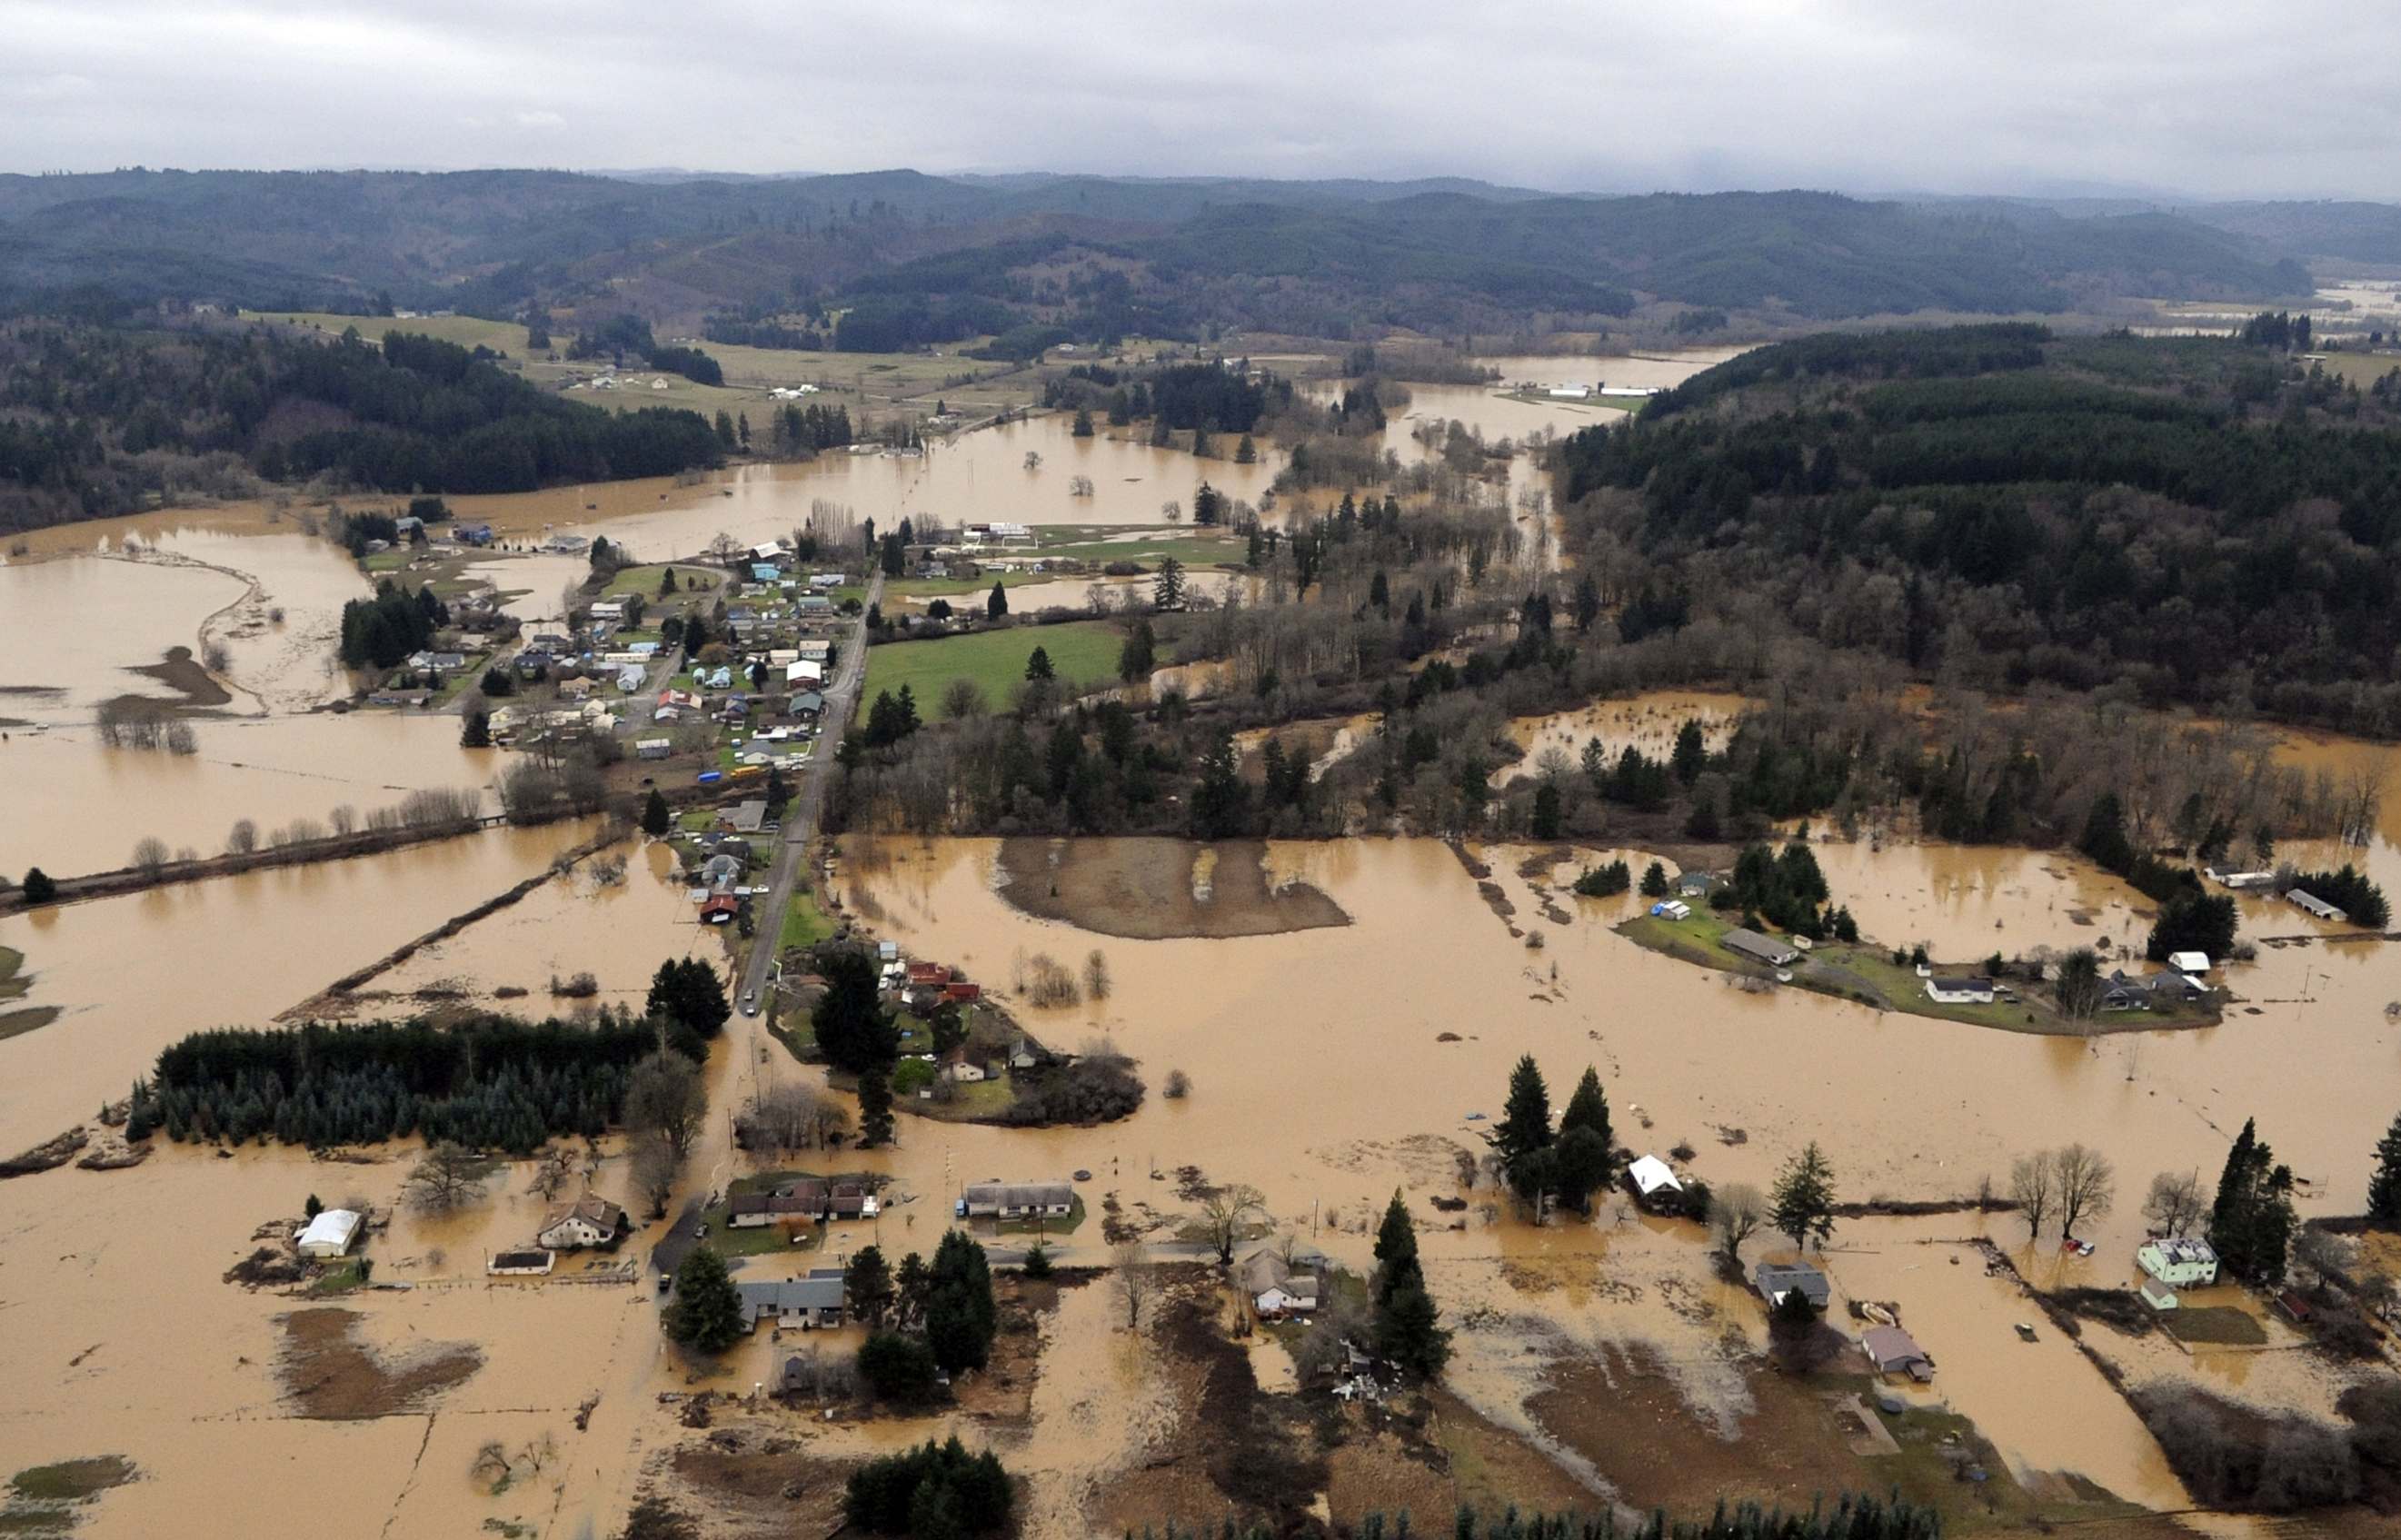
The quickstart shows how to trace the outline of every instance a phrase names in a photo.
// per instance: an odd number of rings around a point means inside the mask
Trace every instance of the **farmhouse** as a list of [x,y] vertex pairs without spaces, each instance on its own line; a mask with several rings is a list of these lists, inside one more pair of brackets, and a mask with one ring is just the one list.
[[2214,1249],[2206,1241],[2172,1237],[2156,1237],[2146,1242],[2136,1252],[2137,1264],[2144,1272],[2165,1285],[2177,1288],[2211,1285],[2216,1281],[2220,1262]]
[[1823,1271],[1804,1262],[1783,1263],[1763,1262],[1754,1267],[1753,1285],[1760,1296],[1772,1307],[1779,1305],[1788,1293],[1798,1290],[1821,1313],[1831,1300],[1831,1285]]
[[1787,967],[1800,956],[1789,944],[1745,929],[1738,928],[1726,932],[1720,944],[1729,950],[1776,967]]
[[1933,1361],[1907,1332],[1896,1325],[1871,1326],[1860,1337],[1859,1344],[1878,1374],[1905,1373],[1921,1383],[1931,1382],[1935,1370]]
[[1297,1269],[1271,1248],[1263,1247],[1244,1260],[1240,1270],[1243,1288],[1260,1317],[1270,1319],[1312,1313],[1319,1305],[1321,1283],[1315,1272]]
[[1640,1204],[1646,1207],[1656,1206],[1673,1207],[1682,1203],[1683,1186],[1669,1166],[1654,1155],[1645,1154],[1629,1164],[1625,1174],[1625,1179]]
[[1004,1220],[1036,1217],[1063,1218],[1071,1213],[1075,1199],[1070,1182],[1014,1183],[987,1182],[966,1185],[957,1208],[962,1217],[994,1217]]
[[612,1247],[631,1229],[623,1207],[589,1193],[576,1202],[552,1208],[536,1235],[538,1244],[554,1251]]
[[344,1256],[355,1243],[364,1227],[364,1216],[357,1211],[346,1209],[325,1209],[317,1214],[295,1238],[295,1248],[303,1257],[317,1260],[330,1260]]
[[839,1268],[811,1269],[804,1276],[794,1279],[736,1282],[747,1329],[765,1320],[803,1329],[839,1328],[845,1311],[844,1271]]
[[1926,988],[1927,996],[1935,1002],[1948,1004],[1972,1004],[1992,1003],[1995,998],[1994,987],[1990,979],[1938,976],[1928,979]]

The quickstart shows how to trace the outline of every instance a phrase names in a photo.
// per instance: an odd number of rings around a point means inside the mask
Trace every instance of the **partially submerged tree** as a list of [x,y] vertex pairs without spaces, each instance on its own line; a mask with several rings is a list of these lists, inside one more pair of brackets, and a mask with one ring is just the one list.
[[2054,1210],[2058,1195],[2058,1173],[2055,1160],[2051,1152],[2043,1151],[2016,1158],[2012,1164],[2008,1193],[2029,1225],[2029,1241],[2038,1236],[2049,1215]]
[[1264,1195],[1257,1188],[1247,1184],[1236,1183],[1210,1189],[1201,1200],[1201,1219],[1199,1226],[1200,1237],[1215,1251],[1220,1265],[1231,1263],[1233,1247],[1241,1238],[1245,1222],[1254,1215],[1263,1212]]
[[414,1206],[432,1212],[448,1211],[481,1198],[489,1164],[480,1153],[456,1142],[444,1141],[433,1144],[409,1173],[403,1190]]
[[1740,1247],[1766,1220],[1766,1201],[1757,1187],[1745,1183],[1731,1183],[1714,1191],[1710,1211],[1710,1226],[1722,1255],[1730,1265],[1740,1266]]
[[1785,1165],[1770,1194],[1771,1223],[1804,1249],[1812,1238],[1821,1246],[1832,1233],[1835,1201],[1832,1170],[1818,1144],[1813,1140]]
[[677,1269],[673,1297],[663,1321],[669,1338],[696,1351],[714,1355],[725,1351],[743,1334],[742,1301],[721,1257],[708,1246],[694,1246]]
[[2078,1142],[2063,1148],[2055,1154],[2063,1239],[2072,1239],[2079,1220],[2087,1215],[2098,1217],[2108,1212],[2114,1201],[2115,1168],[2106,1156]]
[[697,1066],[682,1054],[662,1051],[637,1063],[626,1083],[623,1118],[627,1128],[638,1136],[653,1132],[668,1145],[679,1163],[687,1157],[704,1124],[707,1111],[706,1087]]
[[1136,1239],[1117,1243],[1111,1253],[1111,1284],[1125,1311],[1128,1329],[1138,1329],[1145,1311],[1157,1292],[1158,1283],[1147,1258],[1146,1248]]
[[2155,1234],[2179,1238],[2187,1235],[2207,1209],[2197,1172],[2161,1172],[2152,1178],[2142,1210],[2148,1228]]

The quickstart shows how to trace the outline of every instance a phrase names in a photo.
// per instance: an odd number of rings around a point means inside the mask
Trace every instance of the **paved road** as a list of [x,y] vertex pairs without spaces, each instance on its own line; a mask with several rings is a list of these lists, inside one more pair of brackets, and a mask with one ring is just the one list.
[[754,940],[736,981],[736,1002],[757,990],[763,1005],[767,977],[775,957],[785,918],[820,817],[827,780],[832,771],[835,749],[849,720],[863,679],[866,652],[866,611],[879,605],[885,579],[879,573],[866,593],[860,618],[844,645],[836,675],[824,691],[827,702],[816,744],[790,805],[786,810],[774,854],[767,899],[757,907]]

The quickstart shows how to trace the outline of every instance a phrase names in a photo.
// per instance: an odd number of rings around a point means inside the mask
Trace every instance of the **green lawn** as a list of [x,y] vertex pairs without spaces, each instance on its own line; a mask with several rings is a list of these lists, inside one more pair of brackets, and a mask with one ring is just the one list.
[[[1247,540],[1231,535],[1187,531],[1171,525],[1133,532],[1104,526],[1063,525],[1036,528],[1040,557],[1069,557],[1100,564],[1122,559],[1151,565],[1171,553],[1188,567],[1200,568],[1246,560]],[[1139,538],[1132,539],[1106,538],[1136,532]]]
[[1019,626],[954,637],[876,646],[868,651],[866,678],[856,715],[861,721],[877,694],[910,687],[922,720],[940,720],[943,690],[954,679],[967,677],[978,683],[993,708],[1004,706],[1013,688],[1023,679],[1026,662],[1036,647],[1046,649],[1057,677],[1077,683],[1113,680],[1124,635],[1113,622],[1092,620],[1049,626]]
[[788,1228],[783,1223],[734,1229],[728,1222],[732,1196],[762,1192],[799,1179],[830,1179],[815,1173],[797,1171],[775,1171],[736,1179],[729,1185],[723,1200],[704,1209],[701,1218],[708,1229],[708,1244],[722,1256],[750,1256],[789,1253],[816,1249],[822,1227],[813,1220]]
[[[699,593],[713,599],[722,596],[731,575],[721,567],[679,564],[632,566],[618,570],[603,587],[600,597],[616,598],[637,593],[645,597],[652,612],[664,607],[679,613]],[[658,593],[662,574],[672,566],[679,585],[675,593],[663,596]]]
[[[2050,1030],[2056,1027],[2055,1014],[2043,1002],[1996,1002],[1989,1004],[1941,1004],[1929,1000],[1913,966],[1891,963],[1889,952],[1870,945],[1827,943],[1791,963],[1792,986],[1873,1004],[1845,974],[1853,975],[1892,1008],[1900,1012],[2011,1030]],[[1623,923],[1617,930],[1639,944],[1699,965],[1756,976],[1767,976],[1771,971],[1764,964],[1723,948],[1720,939],[1737,925],[1705,908],[1696,908],[1689,918],[1678,920],[1643,914]]]
[[818,906],[812,893],[803,889],[794,893],[787,911],[778,942],[779,952],[810,946],[830,937],[836,927]]
[[1087,1211],[1081,1193],[1077,1192],[1074,1197],[1069,1215],[1063,1218],[1019,1220],[995,1223],[995,1235],[1040,1235],[1047,1238],[1070,1235],[1083,1223]]

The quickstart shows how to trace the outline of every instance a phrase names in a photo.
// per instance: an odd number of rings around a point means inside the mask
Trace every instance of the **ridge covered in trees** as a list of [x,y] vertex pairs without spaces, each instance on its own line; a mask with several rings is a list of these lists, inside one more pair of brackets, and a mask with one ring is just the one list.
[[2401,730],[2401,687],[2388,682],[2401,616],[2390,601],[2401,566],[2401,387],[2358,390],[2273,346],[2216,338],[2055,337],[2039,326],[2003,325],[1802,339],[1756,350],[1661,394],[1630,424],[1581,430],[1561,445],[1556,472],[1572,550],[1641,562],[1620,624],[1628,638],[1685,622],[1655,596],[1742,594],[1774,606],[1827,646],[1869,650],[1977,688],[2118,687],[2148,703],[2237,709],[2390,736]]
[[0,325],[0,529],[26,528],[139,510],[147,496],[193,487],[232,495],[253,490],[252,477],[298,481],[327,472],[358,488],[398,493],[527,492],[550,484],[665,475],[718,463],[722,449],[708,421],[693,412],[649,407],[620,414],[565,399],[508,375],[487,352],[392,331],[376,347],[350,331],[329,342],[251,328],[141,329],[80,320],[22,320]]

